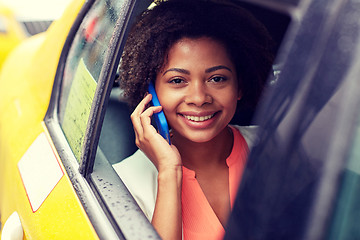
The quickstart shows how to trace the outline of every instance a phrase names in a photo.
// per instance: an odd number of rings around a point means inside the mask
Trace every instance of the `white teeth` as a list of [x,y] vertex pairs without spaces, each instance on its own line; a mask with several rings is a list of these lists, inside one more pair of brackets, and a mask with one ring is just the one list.
[[209,119],[213,117],[214,115],[213,113],[212,115],[204,116],[198,117],[200,116],[188,116],[184,115],[185,118],[189,120],[197,122],[201,122]]

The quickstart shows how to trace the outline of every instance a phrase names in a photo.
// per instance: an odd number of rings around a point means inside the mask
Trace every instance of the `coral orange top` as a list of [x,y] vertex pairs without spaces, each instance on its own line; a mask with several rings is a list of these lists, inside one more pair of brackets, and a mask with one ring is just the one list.
[[[182,209],[183,235],[185,240],[199,240],[222,239],[225,233],[224,227],[222,225],[211,207],[195,177],[195,172],[187,168],[183,167],[182,198]],[[231,207],[233,206],[245,165],[248,152],[248,146],[244,138],[241,134],[238,129],[231,127],[234,137],[234,142],[231,154],[229,156],[226,160],[229,170],[229,188]]]

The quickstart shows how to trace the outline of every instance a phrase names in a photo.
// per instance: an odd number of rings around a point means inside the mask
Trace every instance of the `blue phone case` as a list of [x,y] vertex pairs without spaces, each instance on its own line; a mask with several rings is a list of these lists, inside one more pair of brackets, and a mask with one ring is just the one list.
[[[159,133],[164,139],[168,141],[169,144],[171,144],[169,129],[167,121],[165,115],[163,111],[158,112],[160,113],[155,113],[153,116]],[[153,83],[150,83],[149,86],[148,90],[151,95],[152,95],[152,99],[151,102],[153,106],[161,106],[156,93]]]

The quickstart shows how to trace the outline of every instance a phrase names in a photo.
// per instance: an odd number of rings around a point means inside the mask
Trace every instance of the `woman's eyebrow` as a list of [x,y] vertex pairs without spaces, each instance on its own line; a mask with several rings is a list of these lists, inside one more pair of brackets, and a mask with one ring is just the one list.
[[180,68],[171,68],[167,70],[163,73],[163,77],[167,72],[173,71],[185,74],[190,75],[190,72],[188,70]]
[[[220,66],[215,66],[207,69],[206,68],[205,73],[210,73],[221,69],[225,69],[231,72],[233,71],[230,68],[223,65],[218,65]],[[171,68],[167,70],[163,73],[163,77],[167,72],[169,72],[173,71],[185,74],[190,75],[190,71],[186,70],[187,69],[177,68]]]
[[205,73],[210,73],[221,69],[225,69],[231,72],[233,71],[228,67],[221,65],[218,66],[215,66],[207,69],[206,68]]

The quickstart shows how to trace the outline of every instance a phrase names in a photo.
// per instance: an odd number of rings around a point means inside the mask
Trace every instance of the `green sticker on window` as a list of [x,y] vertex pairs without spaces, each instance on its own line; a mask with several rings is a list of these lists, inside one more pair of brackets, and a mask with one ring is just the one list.
[[95,80],[87,68],[82,58],[77,68],[66,105],[62,126],[63,130],[71,148],[74,154],[79,162],[81,155],[81,151],[91,107],[95,92],[97,84]]

